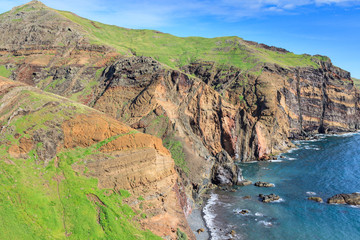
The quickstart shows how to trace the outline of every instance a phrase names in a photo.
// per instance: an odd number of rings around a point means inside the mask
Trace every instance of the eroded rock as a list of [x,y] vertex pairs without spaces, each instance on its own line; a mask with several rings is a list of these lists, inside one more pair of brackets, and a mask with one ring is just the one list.
[[354,193],[350,194],[338,194],[332,197],[327,200],[327,203],[332,204],[341,204],[356,205],[360,205],[360,193]]

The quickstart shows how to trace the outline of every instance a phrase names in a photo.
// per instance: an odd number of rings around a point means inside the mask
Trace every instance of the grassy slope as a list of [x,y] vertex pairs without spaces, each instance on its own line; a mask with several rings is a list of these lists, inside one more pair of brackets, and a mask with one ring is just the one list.
[[359,89],[360,89],[360,79],[352,78],[353,81],[355,86]]
[[[26,90],[17,95],[18,103],[23,107],[35,109],[51,101],[61,101],[60,107],[64,109],[55,113],[46,109],[14,118],[7,129],[14,129],[3,131],[0,135],[1,142],[8,142],[12,144],[0,144],[0,239],[120,239],[162,239],[147,231],[142,231],[138,225],[132,220],[135,216],[141,216],[141,212],[135,213],[129,206],[122,203],[122,199],[128,195],[125,191],[115,192],[108,189],[98,189],[96,180],[77,173],[72,168],[76,165],[84,165],[85,158],[102,154],[98,150],[101,146],[115,138],[108,139],[87,148],[80,148],[59,151],[56,157],[46,165],[40,162],[35,150],[30,151],[26,160],[11,157],[8,153],[9,145],[16,144],[21,137],[29,137],[34,130],[41,128],[46,129],[49,121],[61,122],[78,113],[85,113],[93,110],[81,105],[50,94],[43,94]],[[87,197],[92,193],[101,200],[103,204],[92,201]],[[20,137],[14,138],[15,133],[20,133]],[[37,147],[41,147],[42,143],[38,143]],[[69,237],[64,237],[66,232]],[[54,164],[55,158],[58,163]]]
[[165,64],[174,68],[186,65],[197,60],[214,61],[219,64],[232,65],[245,70],[257,71],[259,66],[264,62],[276,63],[284,67],[307,66],[317,67],[318,60],[327,60],[327,57],[304,55],[298,55],[291,53],[280,53],[264,49],[253,45],[247,44],[240,37],[226,37],[212,38],[190,37],[184,38],[149,30],[135,30],[117,27],[118,26],[108,25],[82,18],[70,12],[58,11],[59,13],[83,27],[92,43],[112,46],[120,52],[124,54],[132,54],[152,57]]

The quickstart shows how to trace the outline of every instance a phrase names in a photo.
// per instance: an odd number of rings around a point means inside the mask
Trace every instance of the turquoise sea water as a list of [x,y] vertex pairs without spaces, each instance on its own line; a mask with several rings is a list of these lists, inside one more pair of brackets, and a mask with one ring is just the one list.
[[[234,229],[236,233],[235,239],[247,239],[252,240],[263,239],[298,239],[355,240],[360,239],[360,208],[342,205],[331,205],[324,203],[319,203],[307,200],[307,196],[314,195],[324,198],[325,203],[327,198],[339,193],[347,193],[360,192],[360,134],[347,134],[339,136],[324,136],[316,141],[309,141],[295,142],[300,147],[282,155],[286,158],[273,162],[263,162],[240,164],[244,178],[253,181],[264,181],[274,183],[275,188],[259,188],[254,186],[236,187],[237,192],[228,192],[217,190],[213,192],[206,206],[203,210],[205,219],[210,230],[213,239],[229,239],[229,232]],[[263,203],[259,201],[257,196],[261,193],[266,194],[275,193],[281,197],[280,201],[273,203]],[[245,215],[237,213],[243,209],[247,209],[251,212]],[[251,196],[251,199],[243,199],[244,196]]]

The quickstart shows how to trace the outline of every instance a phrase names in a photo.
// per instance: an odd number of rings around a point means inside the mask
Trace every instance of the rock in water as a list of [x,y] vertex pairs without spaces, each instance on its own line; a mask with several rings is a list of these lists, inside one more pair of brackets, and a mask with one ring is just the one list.
[[205,231],[203,230],[205,229],[201,228],[197,230],[198,235],[199,234]]
[[254,185],[258,187],[275,187],[275,185],[271,183],[263,182],[259,181],[254,184]]
[[327,200],[327,203],[332,204],[341,204],[356,205],[360,205],[360,193],[354,193],[350,194],[338,194],[332,197]]
[[280,197],[278,195],[272,194],[267,195],[259,194],[259,198],[260,198],[262,202],[267,203],[275,201],[280,199]]
[[252,181],[248,180],[241,180],[243,181],[238,181],[237,184],[239,186],[245,186],[253,184],[252,183]]
[[308,200],[314,201],[322,203],[323,201],[323,199],[319,197],[308,197]]

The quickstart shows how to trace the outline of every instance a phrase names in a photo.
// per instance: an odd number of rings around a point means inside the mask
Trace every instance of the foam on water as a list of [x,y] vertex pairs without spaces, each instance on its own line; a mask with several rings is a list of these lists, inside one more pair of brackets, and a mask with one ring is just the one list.
[[215,230],[216,228],[215,219],[217,215],[214,210],[214,205],[215,207],[217,200],[218,202],[218,195],[213,193],[212,193],[210,197],[207,202],[206,206],[203,208],[204,218],[204,219],[209,230],[212,238],[217,238],[219,237],[217,231]]
[[260,224],[266,227],[272,227],[273,225],[273,223],[271,222],[266,221],[262,220],[257,223]]
[[276,163],[283,162],[283,160],[269,160],[269,162],[275,162]]

